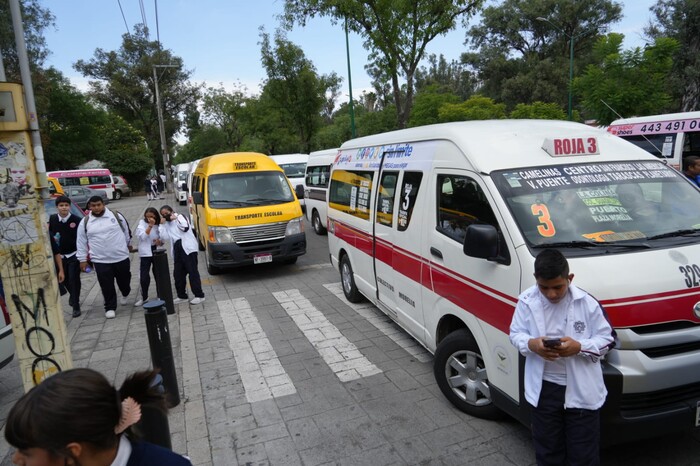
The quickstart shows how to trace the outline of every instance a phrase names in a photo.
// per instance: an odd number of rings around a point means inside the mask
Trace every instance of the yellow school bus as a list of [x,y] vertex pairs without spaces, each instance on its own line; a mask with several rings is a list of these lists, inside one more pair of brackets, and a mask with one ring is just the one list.
[[266,155],[252,152],[214,154],[201,160],[192,176],[192,221],[201,249],[205,251],[205,261],[210,274],[218,273],[224,268],[273,262],[293,263],[307,251],[302,210],[294,191],[281,168]]

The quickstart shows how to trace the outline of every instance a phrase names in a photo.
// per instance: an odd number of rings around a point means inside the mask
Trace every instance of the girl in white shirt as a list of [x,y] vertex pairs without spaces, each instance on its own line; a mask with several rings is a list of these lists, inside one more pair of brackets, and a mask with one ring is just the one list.
[[144,218],[140,220],[136,230],[136,235],[139,240],[138,250],[140,258],[140,278],[141,298],[135,302],[135,306],[141,306],[144,302],[148,300],[148,291],[150,284],[150,273],[153,262],[153,253],[157,247],[163,244],[160,238],[159,227],[161,220],[158,210],[152,207],[148,207],[144,213]]

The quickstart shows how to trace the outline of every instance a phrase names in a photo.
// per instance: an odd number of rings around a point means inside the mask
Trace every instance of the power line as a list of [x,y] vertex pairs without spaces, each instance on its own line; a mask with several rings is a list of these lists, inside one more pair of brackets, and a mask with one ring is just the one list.
[[[143,0],[139,0],[140,9],[142,18],[142,23],[144,26],[146,31],[148,31],[148,27],[147,22],[145,9],[144,5]],[[147,36],[148,38],[148,33]]]
[[160,43],[159,30],[159,24],[158,9],[158,5],[157,0],[154,0],[155,10],[156,29],[157,35],[157,39],[158,43],[162,48],[162,44]]
[[120,0],[117,0],[125,26],[127,34],[128,36],[130,33],[129,29]]

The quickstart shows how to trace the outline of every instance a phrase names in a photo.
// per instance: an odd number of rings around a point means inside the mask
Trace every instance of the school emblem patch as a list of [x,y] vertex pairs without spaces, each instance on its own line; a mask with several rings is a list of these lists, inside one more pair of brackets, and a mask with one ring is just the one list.
[[576,333],[580,334],[583,333],[586,327],[585,323],[582,321],[576,321],[573,325],[573,327]]

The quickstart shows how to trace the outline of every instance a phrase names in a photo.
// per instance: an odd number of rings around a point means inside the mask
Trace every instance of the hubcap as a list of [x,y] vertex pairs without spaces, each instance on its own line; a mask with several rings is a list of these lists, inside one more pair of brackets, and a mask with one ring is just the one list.
[[445,376],[454,394],[464,401],[472,405],[479,406],[484,406],[491,403],[490,394],[490,389],[488,382],[487,373],[480,355],[471,351],[462,350],[456,352],[449,357],[445,366]]
[[346,262],[344,262],[342,266],[342,279],[343,287],[346,292],[350,292],[352,285],[350,268]]

